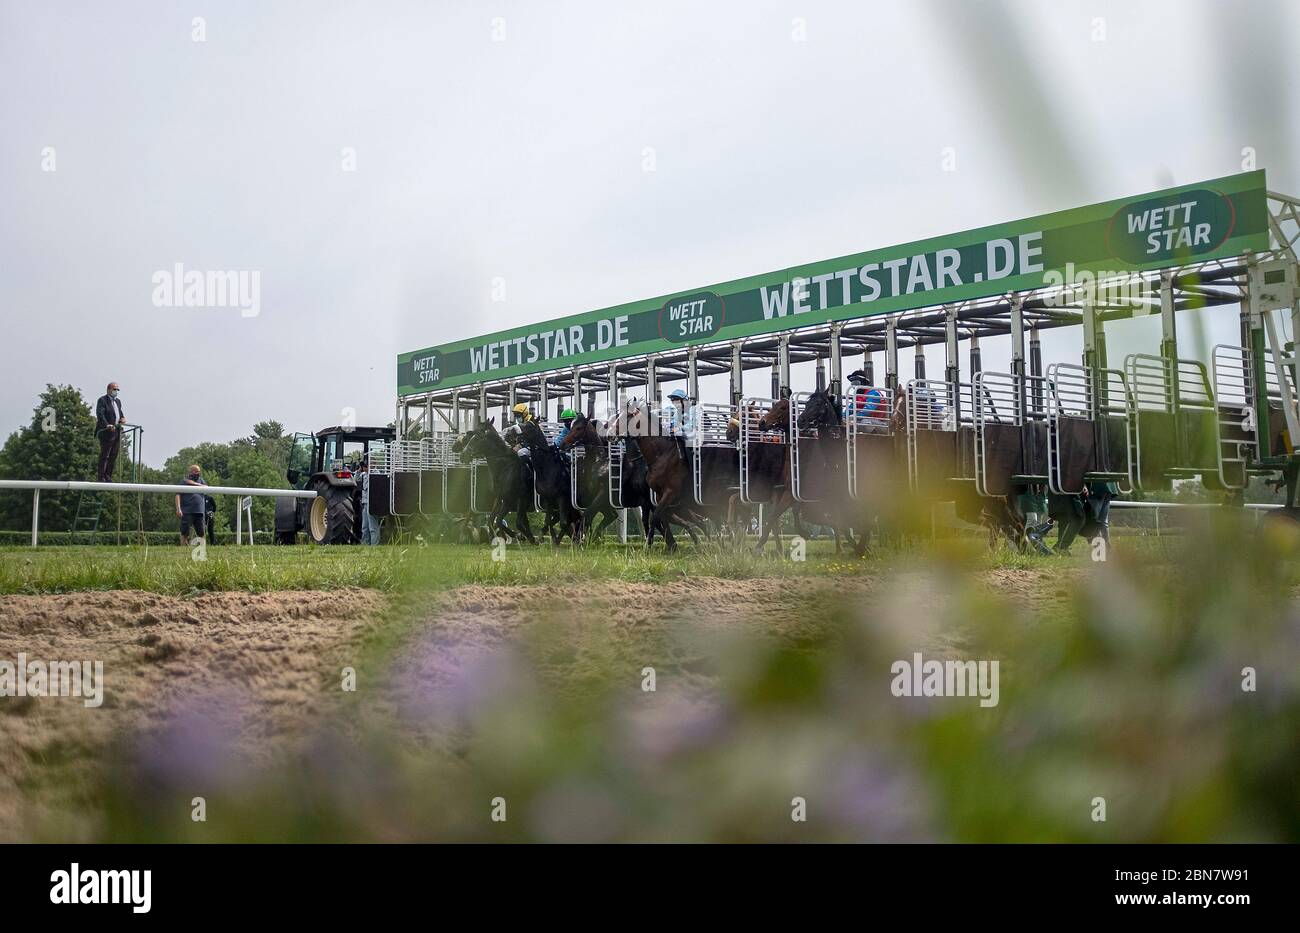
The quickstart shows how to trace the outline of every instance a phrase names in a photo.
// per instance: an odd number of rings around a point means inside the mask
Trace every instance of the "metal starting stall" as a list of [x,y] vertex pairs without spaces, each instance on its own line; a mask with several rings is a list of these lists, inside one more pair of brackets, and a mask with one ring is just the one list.
[[[1297,350],[1279,335],[1300,332],[1296,245],[1300,232],[1300,200],[1268,190],[1261,170],[788,268],[400,354],[397,363],[397,439],[389,457],[393,513],[484,510],[473,483],[474,469],[442,456],[443,440],[499,411],[523,401],[546,424],[565,405],[592,413],[599,394],[611,416],[633,397],[654,413],[663,382],[685,380],[698,425],[690,445],[694,502],[704,506],[712,488],[726,487],[745,503],[766,503],[773,494],[766,448],[788,448],[795,498],[819,496],[799,470],[802,436],[795,419],[809,395],[791,392],[791,366],[815,365],[817,390],[828,391],[843,409],[844,477],[850,497],[864,500],[885,470],[899,473],[914,490],[943,498],[967,483],[981,496],[1005,496],[1018,483],[1072,495],[1090,481],[1116,481],[1124,489],[1165,489],[1175,480],[1198,478],[1215,489],[1241,490],[1251,475],[1282,475],[1294,509],[1300,472]],[[1207,362],[1179,356],[1177,313],[1224,308],[1236,310],[1242,345],[1219,345]],[[1107,356],[1105,324],[1141,316],[1158,316],[1162,335],[1156,353],[1128,355],[1118,367]],[[1070,326],[1082,334],[1080,358],[1042,367],[1041,333]],[[611,437],[608,480],[611,503],[621,509],[629,445]],[[1008,372],[982,372],[981,345],[1003,336],[1011,341]],[[700,403],[700,379],[727,377],[726,403]],[[745,393],[745,372],[771,370],[770,398]],[[860,356],[868,385],[845,392],[845,366]],[[923,348],[944,347],[944,372],[928,379]],[[790,422],[779,427],[760,422],[783,399],[790,399]],[[898,358],[910,348],[916,359],[913,379],[903,377]],[[460,469],[470,476],[467,497],[447,477]],[[961,344],[969,346],[968,377],[962,376]]]

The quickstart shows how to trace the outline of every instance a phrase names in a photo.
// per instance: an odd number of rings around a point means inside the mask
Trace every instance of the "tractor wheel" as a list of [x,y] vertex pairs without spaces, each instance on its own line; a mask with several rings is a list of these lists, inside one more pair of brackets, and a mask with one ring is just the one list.
[[315,544],[349,544],[355,541],[354,528],[356,513],[351,488],[334,486],[324,480],[319,480],[312,485],[317,493],[308,510],[307,532]]

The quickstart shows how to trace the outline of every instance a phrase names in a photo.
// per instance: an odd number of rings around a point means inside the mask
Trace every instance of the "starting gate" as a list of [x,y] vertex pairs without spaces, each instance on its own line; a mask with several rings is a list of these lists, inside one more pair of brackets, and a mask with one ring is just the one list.
[[1043,406],[1045,384],[1041,377],[982,371],[976,374],[973,386],[972,416],[974,435],[974,475],[976,491],[980,496],[999,497],[1013,494],[1016,484],[1043,483],[1049,480],[1049,419]]
[[720,485],[729,490],[738,488],[740,482],[738,474],[740,469],[738,445],[739,435],[734,439],[728,437],[733,415],[729,406],[707,403],[692,407],[692,422],[688,428],[688,445],[691,455],[693,494],[695,503],[701,507],[708,506],[725,505],[725,502],[705,501],[705,490],[718,485],[708,481],[720,477],[725,481]]
[[1050,393],[1049,418],[1049,491],[1054,494],[1071,495],[1081,493],[1087,481],[1116,481],[1124,492],[1128,491],[1130,475],[1129,445],[1131,405],[1129,386],[1122,371],[1107,369],[1096,370],[1091,374],[1086,366],[1062,363],[1049,366],[1047,379]]
[[625,507],[623,500],[623,482],[625,449],[626,441],[621,439],[606,441],[608,464],[608,471],[607,478],[610,502],[613,508],[621,510]]
[[1149,354],[1130,354],[1124,362],[1130,402],[1129,463],[1132,486],[1142,490],[1169,489],[1171,480],[1198,476],[1218,478],[1220,453],[1218,415],[1209,376],[1203,362],[1187,359],[1175,359]]
[[847,478],[849,495],[855,499],[867,499],[867,485],[864,478],[877,485],[889,482],[897,468],[896,439],[893,418],[896,394],[888,386],[857,386],[846,400],[845,418],[847,441]]
[[783,430],[775,429],[764,430],[759,423],[772,411],[778,400],[746,397],[742,402],[738,418],[740,425],[738,442],[739,482],[741,500],[747,504],[759,504],[769,502],[776,487],[773,477],[779,478],[785,455],[786,438]]
[[906,431],[909,483],[913,491],[934,491],[950,480],[973,478],[973,424],[962,414],[961,397],[974,391],[969,383],[951,383],[944,381],[912,380],[906,388]]

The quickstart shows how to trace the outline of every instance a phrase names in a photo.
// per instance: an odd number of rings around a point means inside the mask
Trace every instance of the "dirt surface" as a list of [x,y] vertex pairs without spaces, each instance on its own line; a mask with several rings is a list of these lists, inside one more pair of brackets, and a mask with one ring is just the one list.
[[[348,646],[377,619],[383,597],[364,589],[335,592],[211,593],[188,599],[127,591],[0,597],[0,659],[15,663],[20,652],[30,661],[103,661],[104,700],[101,708],[86,708],[80,697],[2,698],[0,706],[0,841],[28,838],[23,828],[33,821],[48,826],[74,802],[52,794],[76,794],[78,768],[95,769],[103,749],[116,737],[128,734],[146,759],[163,769],[194,729],[220,729],[229,734],[231,749],[244,766],[256,768],[290,746],[326,689],[338,690],[339,669],[348,663]],[[67,820],[70,842],[84,821]]]
[[[400,723],[413,740],[447,711],[510,688],[519,676],[545,678],[553,689],[586,691],[603,678],[652,666],[672,689],[706,695],[718,678],[718,639],[814,639],[833,618],[847,616],[904,646],[941,655],[961,648],[961,609],[934,571],[868,576],[744,579],[684,577],[678,581],[649,583],[603,582],[557,586],[465,586],[432,595],[399,618],[385,614],[386,598],[372,591],[213,593],[185,599],[132,591],[0,597],[0,660],[102,660],[104,667],[104,706],[88,710],[79,697],[0,700],[0,841],[41,839],[95,839],[96,823],[80,801],[94,798],[94,783],[108,765],[107,750],[128,755],[135,774],[205,787],[246,778],[288,760],[309,742],[340,696],[340,670],[361,663],[365,639],[384,625],[402,626],[390,667],[361,669],[366,716],[344,715],[358,729]],[[1065,599],[1073,583],[1056,572],[996,570],[983,575],[984,589],[1031,620]]]

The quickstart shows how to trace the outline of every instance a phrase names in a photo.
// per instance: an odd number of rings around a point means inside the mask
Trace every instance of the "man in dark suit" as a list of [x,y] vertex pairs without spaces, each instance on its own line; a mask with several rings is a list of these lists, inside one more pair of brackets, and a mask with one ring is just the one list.
[[100,443],[100,451],[97,480],[101,482],[111,482],[121,442],[121,430],[125,422],[122,407],[118,397],[120,389],[117,383],[109,383],[105,395],[98,400],[96,408],[96,435]]

